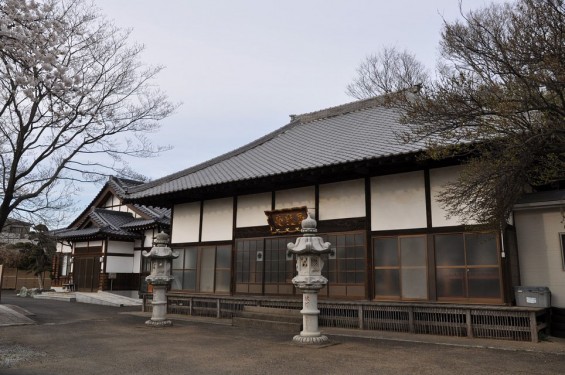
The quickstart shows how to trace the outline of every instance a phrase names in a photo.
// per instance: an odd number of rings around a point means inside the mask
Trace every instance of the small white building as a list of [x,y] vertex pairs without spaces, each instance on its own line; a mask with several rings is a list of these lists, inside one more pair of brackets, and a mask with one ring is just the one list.
[[170,226],[170,210],[122,202],[126,189],[140,184],[140,182],[115,177],[111,177],[85,211],[82,212],[68,228],[52,232],[58,241],[58,253],[54,263],[54,286],[71,286],[80,291],[117,290],[139,290],[147,273],[140,251],[152,247],[153,237],[161,230],[168,231]]

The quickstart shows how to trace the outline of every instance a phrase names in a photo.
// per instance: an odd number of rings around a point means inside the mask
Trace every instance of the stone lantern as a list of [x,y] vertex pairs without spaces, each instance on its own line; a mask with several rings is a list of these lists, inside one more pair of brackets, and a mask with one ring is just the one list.
[[303,316],[303,329],[299,335],[294,336],[293,341],[303,344],[323,344],[329,341],[327,337],[321,334],[318,328],[318,317],[320,312],[317,306],[318,294],[319,290],[325,286],[328,280],[322,275],[323,263],[320,255],[328,253],[333,254],[330,242],[323,242],[322,238],[315,235],[317,231],[316,227],[317,223],[308,212],[308,217],[302,221],[302,237],[297,238],[296,243],[291,243],[287,244],[288,254],[296,254],[296,266],[298,275],[292,279],[293,284],[303,292],[303,308],[301,312]]
[[172,325],[172,322],[166,318],[167,308],[166,291],[168,286],[174,278],[171,274],[172,259],[176,258],[180,255],[168,247],[169,237],[165,232],[161,232],[155,236],[154,245],[149,252],[143,250],[143,256],[150,259],[150,267],[151,271],[150,275],[146,277],[146,281],[153,286],[152,316],[150,320],[146,321],[145,324],[159,327]]

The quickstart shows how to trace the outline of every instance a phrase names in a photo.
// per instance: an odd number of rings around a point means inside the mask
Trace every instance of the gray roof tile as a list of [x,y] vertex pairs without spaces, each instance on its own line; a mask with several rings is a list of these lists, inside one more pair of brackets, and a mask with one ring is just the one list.
[[398,131],[406,130],[408,126],[399,123],[400,111],[384,106],[382,98],[374,98],[298,116],[293,122],[251,143],[233,151],[198,165],[148,183],[128,188],[128,198],[133,199],[153,196],[219,184],[264,177],[320,167],[418,152],[426,148],[424,143],[405,144],[397,138]]

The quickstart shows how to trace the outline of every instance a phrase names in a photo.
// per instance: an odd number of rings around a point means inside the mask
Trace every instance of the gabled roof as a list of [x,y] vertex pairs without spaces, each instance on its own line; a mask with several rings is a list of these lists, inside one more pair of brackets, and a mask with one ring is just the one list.
[[92,221],[97,224],[98,227],[109,227],[115,230],[119,230],[121,226],[135,220],[133,213],[116,211],[105,209],[96,208],[89,215]]
[[140,238],[139,234],[132,231],[148,229],[154,227],[168,227],[170,224],[170,217],[162,213],[170,212],[167,210],[144,207],[151,214],[149,219],[143,219],[135,218],[131,212],[123,212],[99,208],[94,208],[88,215],[88,219],[95,227],[79,228],[72,228],[61,230],[52,231],[51,234],[58,239],[75,240],[82,240],[98,238],[131,239]]
[[384,97],[377,97],[319,111],[292,117],[292,121],[281,128],[242,147],[198,165],[148,183],[128,188],[127,199],[129,201],[210,186],[266,177],[359,161],[375,159],[421,152],[425,147],[424,142],[407,144],[398,139],[398,133],[408,128],[399,122],[400,114],[398,110],[384,106]]
[[88,217],[89,213],[106,198],[109,193],[116,195],[118,198],[123,199],[126,193],[127,187],[136,186],[142,184],[143,182],[113,176],[109,176],[108,180],[89,204],[82,213],[78,215],[76,219],[67,228],[75,228],[81,226]]
[[134,239],[139,238],[138,234],[129,232],[122,230],[115,230],[109,227],[90,227],[92,228],[79,229],[77,230],[73,229],[69,229],[55,232],[51,232],[55,238],[67,240],[80,240],[97,239],[109,237],[115,239]]
[[[109,194],[113,194],[122,200],[124,199],[127,189],[136,186],[143,184],[144,182],[112,176],[110,176],[108,180],[88,206],[86,208],[67,228],[76,228],[83,227],[86,222],[93,219],[91,213],[107,198]],[[171,213],[169,208],[163,208],[146,206],[138,204],[128,204],[129,207],[145,220],[149,220],[164,217],[170,220]]]

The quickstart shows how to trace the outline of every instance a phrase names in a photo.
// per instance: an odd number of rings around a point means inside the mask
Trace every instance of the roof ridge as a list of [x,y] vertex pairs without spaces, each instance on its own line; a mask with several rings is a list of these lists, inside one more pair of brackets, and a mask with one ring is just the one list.
[[124,216],[134,216],[130,213],[132,212],[119,211],[103,208],[97,207],[99,208],[94,208],[93,211],[100,212],[105,212],[114,214],[118,214]]
[[388,94],[385,94],[365,99],[354,101],[347,103],[303,114],[291,116],[294,120],[304,124],[305,123],[346,114],[370,108],[384,105]]

